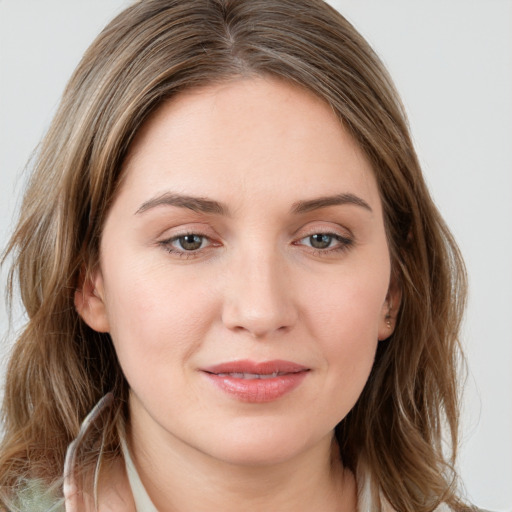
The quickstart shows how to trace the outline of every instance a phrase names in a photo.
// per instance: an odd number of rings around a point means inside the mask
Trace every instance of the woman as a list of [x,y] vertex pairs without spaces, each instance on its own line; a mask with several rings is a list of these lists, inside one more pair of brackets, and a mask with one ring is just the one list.
[[[460,254],[426,190],[397,95],[384,69],[368,45],[340,15],[320,1],[181,1],[145,0],[126,10],[110,23],[87,52],[71,80],[41,150],[8,251],[16,255],[10,280],[18,279],[29,320],[10,361],[4,406],[5,432],[0,461],[2,504],[6,510],[50,509],[81,510],[217,510],[243,509],[296,510],[470,510],[456,494],[457,400],[458,329],[465,298],[465,276]],[[451,436],[451,454],[444,455],[440,431],[445,419]]]

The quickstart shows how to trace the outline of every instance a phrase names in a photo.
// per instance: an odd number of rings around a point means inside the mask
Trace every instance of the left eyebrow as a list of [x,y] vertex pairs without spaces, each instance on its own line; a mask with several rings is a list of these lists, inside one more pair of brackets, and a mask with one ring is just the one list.
[[293,204],[291,210],[293,214],[300,214],[331,206],[351,204],[361,207],[371,212],[373,211],[369,204],[361,198],[351,193],[345,193],[329,196],[325,196],[303,201],[299,201]]

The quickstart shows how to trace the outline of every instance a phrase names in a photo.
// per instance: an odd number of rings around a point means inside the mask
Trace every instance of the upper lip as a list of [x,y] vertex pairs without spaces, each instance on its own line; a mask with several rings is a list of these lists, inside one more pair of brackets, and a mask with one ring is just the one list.
[[309,370],[309,368],[291,361],[281,360],[272,360],[260,362],[257,362],[249,360],[236,360],[202,368],[200,369],[205,372],[215,374],[238,373],[243,373],[267,375],[275,373],[285,374],[290,373],[296,373]]

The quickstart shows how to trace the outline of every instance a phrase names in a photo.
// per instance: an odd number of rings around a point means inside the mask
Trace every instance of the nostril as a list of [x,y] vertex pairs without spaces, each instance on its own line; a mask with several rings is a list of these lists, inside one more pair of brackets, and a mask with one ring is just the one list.
[[295,323],[297,316],[289,305],[282,304],[280,308],[267,311],[260,310],[258,311],[246,309],[239,303],[230,307],[225,307],[223,314],[223,322],[226,327],[239,333],[245,333],[255,338],[261,338],[273,333],[278,333],[283,334],[289,331]]
[[291,289],[286,280],[287,272],[280,261],[276,261],[276,256],[262,255],[261,250],[257,259],[254,253],[244,252],[230,270],[231,274],[230,279],[225,282],[222,309],[222,321],[226,327],[239,333],[245,333],[257,338],[264,337],[272,333],[278,333],[283,334],[292,328],[298,317],[296,303]]

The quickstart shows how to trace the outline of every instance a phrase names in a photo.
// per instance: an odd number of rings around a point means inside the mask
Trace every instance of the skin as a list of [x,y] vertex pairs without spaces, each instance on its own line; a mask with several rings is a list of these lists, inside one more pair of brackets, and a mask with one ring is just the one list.
[[[399,293],[390,282],[391,267],[378,188],[368,160],[328,106],[313,95],[287,83],[269,78],[250,78],[182,93],[159,108],[138,133],[123,168],[123,183],[106,220],[101,245],[100,264],[76,295],[76,308],[93,329],[111,334],[120,362],[131,389],[129,442],[141,479],[159,511],[201,510],[356,510],[355,481],[336,455],[332,429],[354,406],[369,376],[378,342],[390,336],[393,328],[387,318],[399,301]],[[310,370],[296,390],[267,403],[245,403],[214,386],[201,370],[206,366],[241,359],[294,361]],[[220,202],[226,212],[202,211],[157,202],[166,194],[180,194]],[[297,203],[348,193],[353,201],[344,204],[314,205],[297,213]],[[199,249],[183,250],[179,236],[199,235]],[[314,234],[326,234],[323,247],[315,247]]]

